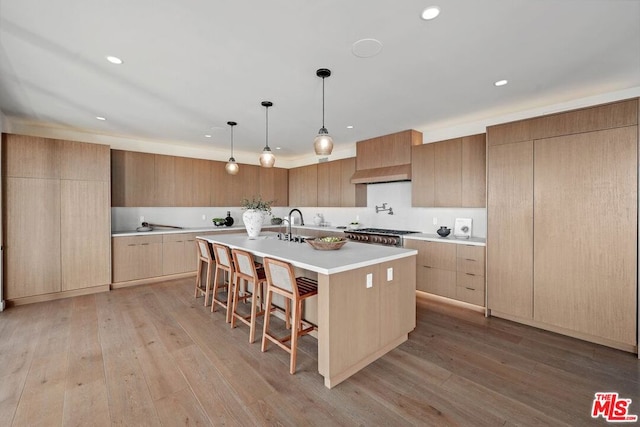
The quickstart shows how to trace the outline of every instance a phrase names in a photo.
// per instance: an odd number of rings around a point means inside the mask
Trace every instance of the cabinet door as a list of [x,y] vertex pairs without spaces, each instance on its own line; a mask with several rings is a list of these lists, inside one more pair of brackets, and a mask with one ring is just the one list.
[[535,164],[534,227],[535,231],[534,304],[534,320],[631,345],[636,344],[636,331],[637,203],[637,126],[572,135],[535,141]]
[[434,168],[435,156],[435,144],[424,144],[412,147],[412,206],[417,207],[431,207],[435,206],[435,172]]
[[427,241],[423,243],[424,256],[423,260],[426,265],[433,268],[454,271],[456,270],[456,244],[448,243],[440,243]]
[[356,170],[356,158],[354,157],[339,160],[340,164],[341,182],[341,194],[339,206],[344,207],[367,207],[367,184],[351,184],[351,178]]
[[288,173],[288,169],[278,168],[260,168],[260,189],[259,194],[263,196],[263,200],[273,200],[274,202],[272,206],[288,206],[289,200],[288,191],[289,193]]
[[477,207],[484,208],[486,205],[486,134],[480,134],[462,138],[462,142],[461,193],[461,207]]
[[455,298],[462,301],[481,306],[485,306],[485,288],[484,277],[470,273],[458,272],[456,280],[456,293]]
[[10,177],[5,179],[5,248],[4,279],[7,299],[11,299],[57,292],[61,291],[60,240],[60,180],[52,179],[15,178]]
[[112,206],[117,207],[140,207],[155,206],[155,156],[153,154],[116,150],[111,150],[112,202]]
[[62,290],[65,291],[109,284],[111,280],[110,268],[111,264],[111,252],[110,248],[111,228],[109,213],[109,183],[104,181],[93,181],[61,180],[61,240]]
[[381,345],[387,344],[414,329],[416,325],[415,281],[416,257],[410,257],[380,264],[378,277],[380,289],[380,325]]
[[289,204],[292,206],[297,206],[301,207],[306,206],[318,206],[317,187],[317,165],[311,165],[289,169]]
[[210,205],[216,207],[227,207],[239,205],[237,200],[234,205],[233,200],[237,199],[232,193],[231,190],[232,179],[234,176],[228,174],[225,169],[225,162],[217,161],[211,161],[210,165],[211,185],[210,183],[211,193],[211,198]]
[[435,187],[435,206],[440,207],[456,207],[461,206],[462,200],[462,176],[461,171],[462,163],[462,144],[460,139],[456,139],[442,142],[434,143],[434,153],[435,159],[434,163]]
[[450,298],[455,298],[456,294],[456,271],[439,269],[426,266],[418,266],[417,269],[421,271],[419,276],[420,281],[416,283],[416,287],[418,290]]
[[110,182],[110,149],[108,145],[104,145],[61,140],[59,140],[61,168],[60,175],[60,179],[99,181]]
[[190,202],[189,206],[198,207],[206,207],[210,206],[211,182],[211,174],[210,161],[201,159],[190,159],[188,163],[191,171],[191,180],[189,184],[191,186],[186,190],[190,195]]
[[488,193],[487,268],[487,288],[488,308],[496,311],[529,319],[533,317],[533,141],[490,146],[488,162]]
[[176,201],[176,172],[175,157],[166,155],[160,155],[156,154],[154,157],[154,191],[153,202],[154,206],[163,207],[170,207],[177,206]]
[[180,233],[174,234],[172,233],[163,235],[162,266],[162,274],[166,275],[184,273],[197,270],[196,258],[195,233]]
[[3,175],[13,177],[47,178],[56,179],[60,178],[60,153],[57,140],[38,137],[9,134],[3,134]]
[[162,275],[162,235],[152,235],[150,236],[140,236],[120,237],[112,238],[113,262],[113,283],[154,277],[158,277]]
[[231,194],[231,202],[230,206],[240,206],[243,199],[251,199],[258,196],[259,188],[259,166],[253,165],[241,164],[238,174],[231,176],[231,186],[229,190]]
[[342,189],[342,183],[341,162],[340,160],[317,164],[317,206],[328,207],[339,207],[341,203]]

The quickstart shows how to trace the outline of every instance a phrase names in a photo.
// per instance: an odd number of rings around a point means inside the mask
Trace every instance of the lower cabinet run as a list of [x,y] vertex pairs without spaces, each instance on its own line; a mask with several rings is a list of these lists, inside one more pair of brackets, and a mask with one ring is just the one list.
[[480,306],[485,306],[485,279],[484,275],[485,267],[485,247],[460,243],[424,241],[406,239],[404,247],[418,250],[416,273],[417,274],[416,289],[425,292],[461,301]]

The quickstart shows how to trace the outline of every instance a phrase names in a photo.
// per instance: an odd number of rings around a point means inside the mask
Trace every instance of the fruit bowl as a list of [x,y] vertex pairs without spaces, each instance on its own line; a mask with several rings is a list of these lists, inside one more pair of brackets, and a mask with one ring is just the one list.
[[348,240],[343,237],[337,237],[330,236],[326,237],[318,237],[314,239],[307,239],[306,242],[310,244],[314,249],[319,250],[337,250],[341,248],[346,244]]

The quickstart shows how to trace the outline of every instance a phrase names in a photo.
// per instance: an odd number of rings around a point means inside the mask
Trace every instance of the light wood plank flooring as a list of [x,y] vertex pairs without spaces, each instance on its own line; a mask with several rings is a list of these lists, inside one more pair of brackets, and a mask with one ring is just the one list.
[[512,426],[519,425],[606,425],[602,419],[594,420],[589,415],[595,391],[617,391],[621,397],[633,399],[631,413],[640,414],[640,364],[634,355],[531,328],[448,305],[418,299],[418,325],[408,341],[330,391],[317,371],[317,344],[309,335],[301,340],[297,375],[288,375],[288,354],[273,346],[261,354],[259,342],[248,345],[248,327],[241,325],[231,331],[221,312],[212,313],[202,306],[202,298],[193,299],[193,278],[155,284],[122,289],[106,293],[11,308],[0,314],[0,425],[26,426],[257,425],[334,425],[393,426],[416,425]]

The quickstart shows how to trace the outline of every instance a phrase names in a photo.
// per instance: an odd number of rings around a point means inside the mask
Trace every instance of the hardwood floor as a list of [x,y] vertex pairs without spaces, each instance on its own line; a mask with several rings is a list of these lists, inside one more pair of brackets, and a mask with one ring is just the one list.
[[418,299],[417,326],[408,341],[330,391],[317,371],[317,348],[315,339],[309,336],[301,338],[297,374],[288,375],[288,354],[272,345],[266,353],[261,353],[259,341],[248,345],[248,328],[242,324],[232,331],[220,311],[212,313],[202,305],[202,298],[193,299],[193,278],[156,284],[125,288],[106,293],[15,307],[0,314],[0,424],[17,426],[188,425],[365,425],[369,426],[434,425],[512,426],[517,425],[606,425],[603,419],[592,420],[590,413],[595,391],[617,391],[621,398],[631,398],[630,413],[640,415],[640,363],[634,355],[516,324],[432,301]]

